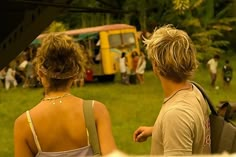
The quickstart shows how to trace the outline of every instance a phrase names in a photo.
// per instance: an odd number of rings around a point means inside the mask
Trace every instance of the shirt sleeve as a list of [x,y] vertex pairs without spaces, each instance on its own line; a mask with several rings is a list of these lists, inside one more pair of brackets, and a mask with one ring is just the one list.
[[163,139],[164,155],[190,155],[192,154],[192,150],[194,133],[194,122],[193,118],[191,114],[192,111],[188,111],[186,108],[184,109],[175,108],[170,110],[164,115],[162,123],[162,135]]

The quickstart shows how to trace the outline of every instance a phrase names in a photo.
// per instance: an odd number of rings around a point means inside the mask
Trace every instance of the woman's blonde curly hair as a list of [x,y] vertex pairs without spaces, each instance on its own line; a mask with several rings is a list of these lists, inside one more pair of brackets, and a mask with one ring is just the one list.
[[43,72],[48,79],[55,80],[61,80],[70,79],[76,76],[79,77],[83,77],[85,70],[85,66],[83,54],[79,44],[75,43],[72,38],[67,35],[60,33],[52,33],[44,37],[42,43],[41,47],[37,50],[37,55],[34,62],[36,67],[36,70],[39,70]]

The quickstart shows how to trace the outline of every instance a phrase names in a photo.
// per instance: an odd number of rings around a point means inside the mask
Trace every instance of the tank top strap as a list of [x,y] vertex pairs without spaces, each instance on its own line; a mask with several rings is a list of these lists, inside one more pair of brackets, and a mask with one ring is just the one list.
[[88,129],[86,127],[87,140],[88,145],[90,145],[89,134]]
[[34,140],[37,148],[39,152],[42,152],[41,147],[39,143],[38,138],[35,131],[32,121],[29,111],[26,111],[26,114],[27,118],[31,131],[33,135]]
[[[90,137],[89,132],[87,127],[86,127],[87,141],[88,145],[90,145]],[[94,100],[92,100],[92,109],[94,106]]]

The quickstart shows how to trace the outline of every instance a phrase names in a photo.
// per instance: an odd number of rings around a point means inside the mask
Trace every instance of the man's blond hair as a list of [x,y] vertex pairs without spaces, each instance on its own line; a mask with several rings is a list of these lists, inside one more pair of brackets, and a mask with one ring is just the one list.
[[191,39],[190,38],[187,33],[182,30],[177,29],[170,25],[166,25],[155,30],[151,37],[142,41],[146,44],[146,48],[148,52],[148,56],[157,70],[160,75],[168,79],[176,82],[180,82],[186,80],[193,75],[193,73],[196,69],[198,63],[196,59],[196,51]]

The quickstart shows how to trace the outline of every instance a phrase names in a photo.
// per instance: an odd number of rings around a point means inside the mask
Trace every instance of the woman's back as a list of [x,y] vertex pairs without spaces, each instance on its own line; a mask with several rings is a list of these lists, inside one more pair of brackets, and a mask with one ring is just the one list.
[[[74,153],[91,155],[92,151],[89,142],[89,136],[86,127],[83,111],[83,100],[77,97],[69,94],[58,99],[50,100],[45,99],[40,102],[36,107],[32,108],[29,112],[30,117],[33,126],[34,131],[30,128],[29,118],[27,119],[26,113],[19,117],[17,121],[20,121],[24,123],[22,127],[26,133],[25,137],[30,149],[35,156],[46,156],[55,155],[59,156],[64,153],[68,155],[69,153],[76,154]],[[101,108],[101,104],[95,101],[94,108]],[[37,141],[33,138],[33,131],[37,136]],[[94,111],[95,120],[96,122],[96,113],[99,111]],[[41,150],[36,146],[38,141]],[[105,111],[99,110],[103,112]]]
[[[73,149],[82,147],[88,145],[87,141],[87,137],[85,124],[83,115],[82,100],[71,95],[55,100],[49,100],[43,101],[37,106],[30,111],[30,113],[33,123],[35,129],[40,143],[43,151],[61,151]],[[32,139],[28,142],[34,143]]]

